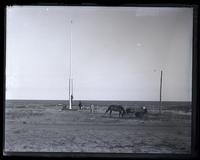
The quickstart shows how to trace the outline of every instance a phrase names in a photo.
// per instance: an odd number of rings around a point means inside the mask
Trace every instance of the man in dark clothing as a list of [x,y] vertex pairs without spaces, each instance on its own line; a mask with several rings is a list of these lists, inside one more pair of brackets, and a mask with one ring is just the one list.
[[81,111],[82,108],[82,104],[80,100],[79,102],[79,108]]
[[71,105],[73,105],[73,95],[71,95]]

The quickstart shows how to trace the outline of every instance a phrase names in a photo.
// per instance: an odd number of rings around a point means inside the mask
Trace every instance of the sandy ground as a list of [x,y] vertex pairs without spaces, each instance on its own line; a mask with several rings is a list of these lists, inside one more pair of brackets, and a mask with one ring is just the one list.
[[35,107],[27,106],[20,106],[13,108],[6,108],[5,137],[5,151],[46,152],[84,152],[129,153],[190,153],[191,133],[191,115],[187,113],[168,112],[166,111],[160,115],[151,112],[143,119],[138,119],[134,117],[134,115],[125,116],[124,118],[119,118],[117,113],[114,113],[110,118],[108,114],[104,115],[106,108],[97,109],[95,113],[91,113],[89,109],[73,111],[66,110],[62,111],[60,107],[44,107],[40,105]]

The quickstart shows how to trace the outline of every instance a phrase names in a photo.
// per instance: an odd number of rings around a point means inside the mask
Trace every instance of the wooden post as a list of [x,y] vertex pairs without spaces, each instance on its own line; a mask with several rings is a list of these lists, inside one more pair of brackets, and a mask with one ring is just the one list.
[[74,99],[73,94],[73,79],[71,79],[71,89],[72,87],[71,96],[71,104],[73,107],[73,97]]
[[160,82],[160,97],[159,110],[160,115],[161,114],[162,100],[162,79],[163,71],[161,69]]
[[72,109],[71,100],[71,79],[69,79],[69,109]]

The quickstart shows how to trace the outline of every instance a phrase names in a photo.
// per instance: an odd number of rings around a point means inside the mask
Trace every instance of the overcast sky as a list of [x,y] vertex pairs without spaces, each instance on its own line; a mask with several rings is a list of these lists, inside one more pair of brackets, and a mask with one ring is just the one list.
[[160,70],[163,70],[163,100],[168,101],[191,101],[192,77],[192,30],[193,24],[192,17],[193,13],[192,8],[176,8],[118,7],[90,7],[34,6],[16,6],[7,8],[6,57],[6,99],[36,99],[63,100],[68,99],[68,90],[70,43],[70,20],[72,20],[71,29],[71,35],[72,75],[74,87],[74,100],[159,100]]

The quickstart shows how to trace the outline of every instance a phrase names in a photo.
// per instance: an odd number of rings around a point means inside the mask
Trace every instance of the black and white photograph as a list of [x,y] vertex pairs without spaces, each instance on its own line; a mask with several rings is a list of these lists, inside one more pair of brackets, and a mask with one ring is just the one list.
[[147,7],[131,6],[127,7],[85,6],[52,6],[44,5],[38,6],[14,5],[6,7],[6,37],[5,82],[5,127],[4,152],[28,152],[99,153],[129,153],[182,154],[191,154],[192,108],[193,30],[193,7]]

